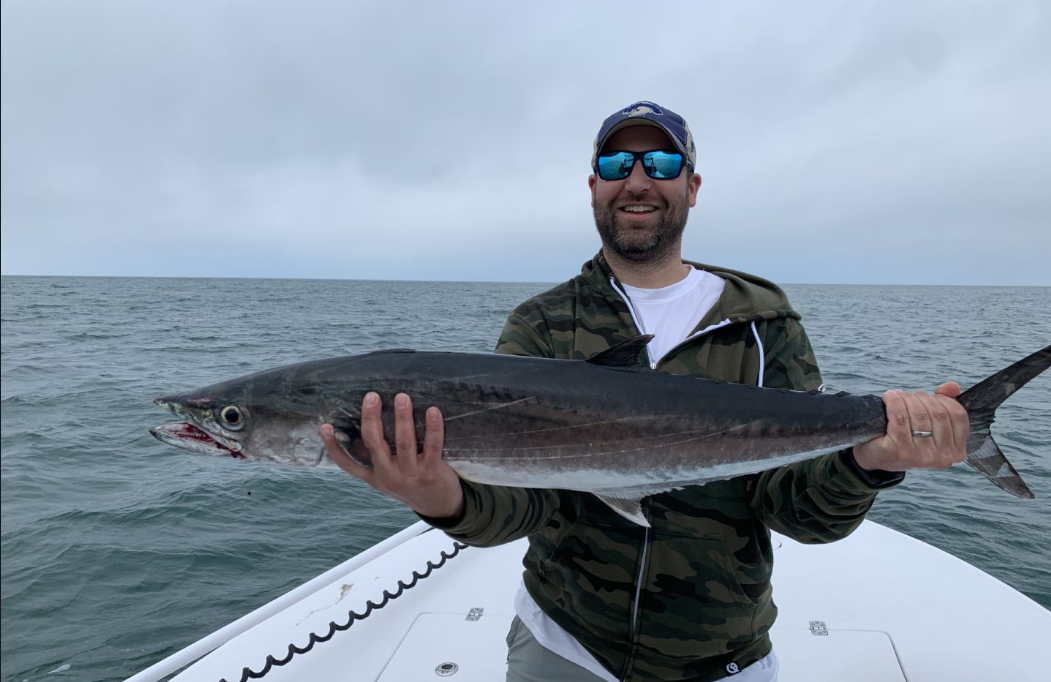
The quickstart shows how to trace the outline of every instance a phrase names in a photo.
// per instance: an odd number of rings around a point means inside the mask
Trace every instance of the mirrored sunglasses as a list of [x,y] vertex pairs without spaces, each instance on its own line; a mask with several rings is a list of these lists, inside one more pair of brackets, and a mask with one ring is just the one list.
[[609,181],[626,179],[630,175],[637,160],[641,159],[644,171],[648,177],[655,179],[675,179],[680,175],[684,166],[684,156],[678,152],[655,151],[644,152],[614,151],[598,155],[596,163],[596,172],[601,179]]

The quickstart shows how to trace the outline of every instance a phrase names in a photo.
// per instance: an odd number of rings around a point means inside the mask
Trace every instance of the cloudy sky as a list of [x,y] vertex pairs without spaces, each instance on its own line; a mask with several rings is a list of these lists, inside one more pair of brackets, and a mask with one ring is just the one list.
[[1051,284],[1051,11],[1046,2],[535,2],[175,1],[25,0],[2,3],[2,274],[136,275],[541,281],[563,281],[598,249],[586,183],[593,137],[604,117],[638,99],[654,100],[686,116],[696,139],[703,186],[687,227],[683,250],[688,258],[754,272],[784,283]]

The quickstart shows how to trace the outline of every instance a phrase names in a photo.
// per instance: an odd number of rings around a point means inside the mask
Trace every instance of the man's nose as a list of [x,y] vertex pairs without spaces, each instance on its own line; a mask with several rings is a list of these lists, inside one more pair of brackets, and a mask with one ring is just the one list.
[[625,189],[634,193],[639,193],[647,191],[652,185],[652,179],[646,174],[641,161],[636,161],[626,181]]

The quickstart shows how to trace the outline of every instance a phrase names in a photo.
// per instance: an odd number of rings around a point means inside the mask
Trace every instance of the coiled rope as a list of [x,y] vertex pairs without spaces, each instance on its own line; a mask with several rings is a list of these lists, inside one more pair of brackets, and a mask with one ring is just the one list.
[[[304,654],[312,650],[315,644],[328,641],[338,632],[348,630],[355,622],[363,620],[377,610],[381,609],[391,601],[401,596],[405,591],[413,588],[422,580],[430,576],[432,572],[444,566],[447,561],[457,556],[468,545],[457,542],[453,542],[454,551],[447,554],[445,550],[441,551],[441,561],[434,563],[428,560],[426,569],[422,574],[414,570],[411,582],[406,583],[399,579],[397,591],[393,594],[384,589],[382,601],[377,604],[371,600],[366,602],[366,607],[363,613],[350,611],[348,621],[344,624],[338,624],[335,620],[329,623],[327,633],[320,636],[313,632],[310,634],[308,643],[303,648],[289,643],[287,654],[280,659],[268,654],[265,664],[261,670],[256,671],[244,666],[239,682],[263,678],[274,668],[286,665],[298,654]],[[224,677],[219,682],[228,682]]]

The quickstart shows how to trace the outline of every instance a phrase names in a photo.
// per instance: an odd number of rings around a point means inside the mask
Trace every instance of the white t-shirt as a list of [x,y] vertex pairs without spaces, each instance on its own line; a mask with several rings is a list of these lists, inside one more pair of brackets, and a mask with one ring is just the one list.
[[642,333],[656,335],[647,347],[651,366],[655,365],[669,351],[686,339],[696,327],[698,323],[718,301],[724,289],[725,281],[716,275],[690,267],[690,271],[684,279],[672,285],[657,289],[647,289],[621,284],[629,299]]
[[[691,268],[686,278],[670,286],[657,289],[645,289],[621,284],[629,299],[641,332],[656,336],[647,347],[651,365],[655,365],[669,351],[686,339],[719,299],[724,289],[725,281],[716,275]],[[584,668],[601,679],[610,682],[618,682],[581,644],[543,612],[529,594],[523,581],[515,597],[515,612],[541,646]],[[775,655],[772,651],[768,656],[740,671],[727,671],[734,682],[776,682],[779,664]]]

